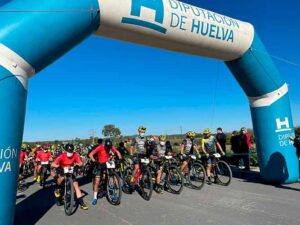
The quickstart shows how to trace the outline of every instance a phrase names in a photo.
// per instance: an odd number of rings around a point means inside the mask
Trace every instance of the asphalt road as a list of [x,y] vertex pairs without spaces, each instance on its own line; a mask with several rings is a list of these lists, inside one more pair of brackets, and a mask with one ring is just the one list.
[[86,192],[85,200],[89,205],[90,209],[86,211],[79,209],[70,217],[65,216],[63,207],[58,207],[54,204],[53,187],[43,190],[39,188],[37,184],[31,185],[28,190],[23,193],[26,196],[19,196],[16,204],[15,225],[22,225],[36,224],[47,225],[119,225],[197,225],[201,224],[222,225],[300,225],[300,183],[290,185],[278,186],[265,185],[260,182],[258,173],[234,172],[235,177],[229,187],[223,187],[218,185],[206,186],[200,191],[185,188],[180,195],[176,195],[168,193],[158,194],[154,193],[150,201],[145,201],[136,193],[129,195],[123,193],[121,205],[117,206],[110,205],[105,198],[100,199],[97,206],[90,205],[92,196],[91,183],[87,183],[82,185],[81,189]]

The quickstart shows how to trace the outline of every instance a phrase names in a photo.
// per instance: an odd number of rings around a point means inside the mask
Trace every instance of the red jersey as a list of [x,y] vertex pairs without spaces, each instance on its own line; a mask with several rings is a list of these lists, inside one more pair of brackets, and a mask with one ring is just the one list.
[[[104,145],[100,145],[89,154],[94,155],[98,153],[98,162],[100,163],[104,163],[108,162],[110,157],[109,152],[105,150]],[[114,146],[113,146],[111,150],[115,153],[117,153],[118,152]]]
[[36,160],[42,161],[40,162],[45,162],[49,161],[50,158],[52,158],[52,156],[50,152],[46,152],[46,154],[44,151],[40,151],[37,153]]
[[68,154],[64,153],[62,154],[55,159],[54,163],[60,165],[62,168],[67,167],[73,167],[76,162],[78,164],[82,162],[78,153],[74,153],[72,157],[71,158],[67,157],[67,155]]
[[23,163],[25,158],[26,158],[27,154],[27,152],[23,151],[21,151],[19,160],[19,164],[22,164]]

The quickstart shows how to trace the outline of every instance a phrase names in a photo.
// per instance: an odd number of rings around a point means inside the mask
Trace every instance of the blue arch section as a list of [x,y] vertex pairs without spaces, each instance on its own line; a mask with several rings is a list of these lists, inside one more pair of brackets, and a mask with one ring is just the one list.
[[[66,0],[38,0],[38,2],[34,0],[15,0],[3,6],[1,10],[28,10],[32,12],[4,13],[0,13],[0,42],[12,49],[24,58],[35,68],[37,72],[49,65],[63,55],[90,35],[99,27],[100,23],[99,5],[97,0],[86,0],[82,1]],[[36,48],[31,47],[36,45]]]
[[[257,150],[261,174],[264,181],[274,183],[288,183],[297,182],[299,175],[299,169],[298,171],[299,162],[293,146],[288,137],[294,134],[294,130],[288,93],[269,106],[257,107],[251,107],[251,112],[254,131],[256,139]],[[241,86],[248,97],[255,97],[264,95],[277,90],[285,84],[285,82],[276,67],[256,32],[251,48],[240,58],[226,63]],[[288,129],[278,130],[277,123],[278,119],[280,121],[288,121]]]
[[[1,9],[9,11],[10,10],[30,11],[32,12],[0,13],[0,43],[16,53],[24,59],[38,72],[53,62],[94,32],[99,27],[100,21],[98,0],[84,0],[79,1],[69,0],[15,0],[4,5]],[[2,191],[0,195],[0,224],[6,225],[13,224],[16,194],[17,181],[19,166],[18,162],[23,133],[24,122],[27,92],[18,79],[0,65],[0,100],[1,104],[0,117],[0,150],[8,156],[9,152],[13,152],[11,157],[2,157],[0,160],[0,175],[0,179],[2,186]],[[58,13],[49,12],[50,10],[59,11]]]
[[13,224],[13,219],[16,195],[17,183],[19,168],[18,161],[24,126],[25,112],[26,100],[27,92],[17,78],[4,68],[0,67],[0,101],[1,105],[0,116],[1,123],[0,130],[0,179],[1,183],[0,204],[0,224]]

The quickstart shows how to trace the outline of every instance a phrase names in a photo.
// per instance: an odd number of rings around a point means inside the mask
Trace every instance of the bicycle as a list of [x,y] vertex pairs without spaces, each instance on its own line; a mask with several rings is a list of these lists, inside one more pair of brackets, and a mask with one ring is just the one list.
[[63,168],[64,180],[64,210],[66,215],[68,216],[72,215],[75,207],[75,196],[73,180],[74,167],[65,167]]
[[[212,178],[214,179],[214,183],[221,184],[219,185],[227,186],[230,184],[232,177],[232,171],[230,167],[227,162],[220,160],[221,156],[219,153],[215,153],[209,156],[209,158],[211,158],[213,163],[212,164],[212,169],[211,174],[213,175]],[[205,168],[207,167],[207,162],[204,162]]]
[[121,202],[121,198],[122,194],[120,177],[118,175],[115,170],[116,168],[115,162],[110,157],[110,161],[106,163],[106,169],[104,173],[102,173],[101,181],[100,181],[98,194],[102,196],[106,195],[106,197],[109,203],[113,205],[119,205]]
[[140,159],[139,160],[139,169],[135,177],[132,185],[131,181],[132,175],[134,169],[133,166],[129,167],[125,170],[123,181],[123,185],[122,188],[125,193],[132,194],[136,186],[138,189],[138,191],[144,200],[148,201],[151,199],[153,188],[153,183],[151,174],[149,166],[150,160],[147,158],[142,158]]
[[[170,192],[175,194],[179,194],[182,192],[184,184],[182,172],[181,174],[180,171],[177,167],[177,166],[173,164],[173,156],[164,156],[158,161],[162,160],[161,163],[160,167],[162,168],[162,172],[160,184],[167,190],[170,190]],[[157,174],[157,167],[155,164],[155,159],[151,160],[150,168],[151,168],[152,177],[155,181]]]
[[201,162],[199,161],[195,155],[188,155],[188,157],[186,158],[188,170],[184,174],[184,178],[186,179],[187,183],[190,187],[194,189],[201,190],[204,185],[206,180],[206,176],[205,169]]
[[46,182],[47,179],[49,175],[48,176],[48,171],[50,167],[49,161],[44,161],[46,162],[39,162],[41,163],[40,178],[40,186],[44,188],[45,188]]

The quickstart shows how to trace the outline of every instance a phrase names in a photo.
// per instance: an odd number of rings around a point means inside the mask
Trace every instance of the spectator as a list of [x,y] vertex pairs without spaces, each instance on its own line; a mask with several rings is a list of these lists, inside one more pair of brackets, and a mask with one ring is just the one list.
[[218,127],[220,128],[217,128],[217,133],[216,138],[219,143],[221,146],[221,147],[225,154],[226,154],[226,136],[223,132],[222,128]]
[[251,142],[251,138],[250,135],[245,127],[242,127],[240,133],[240,142],[241,152],[242,156],[241,157],[243,160],[245,168],[243,169],[246,171],[250,171],[250,150],[252,146]]
[[296,135],[296,137],[294,138],[290,138],[292,142],[293,140],[293,144],[296,149],[296,153],[299,159],[300,157],[300,136]]
[[234,155],[232,159],[233,162],[232,163],[238,167],[239,166],[239,162],[241,158],[241,154],[240,156],[241,150],[240,146],[240,142],[239,138],[240,140],[239,133],[237,131],[233,131],[231,137],[230,141],[231,145],[231,150],[233,151]]

